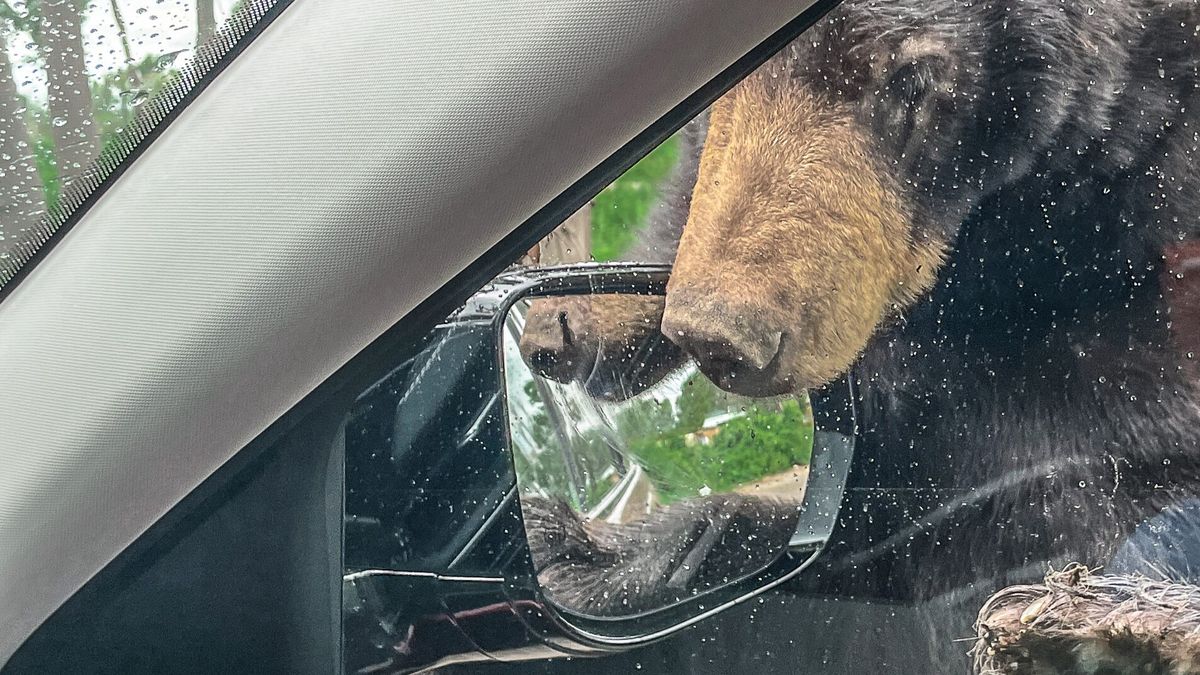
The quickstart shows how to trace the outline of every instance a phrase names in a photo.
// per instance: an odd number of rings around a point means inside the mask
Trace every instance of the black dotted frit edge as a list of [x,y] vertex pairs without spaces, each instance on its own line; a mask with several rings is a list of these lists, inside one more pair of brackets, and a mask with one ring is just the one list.
[[275,18],[290,4],[292,0],[246,0],[210,38],[195,48],[192,57],[160,91],[140,106],[132,122],[123,129],[117,141],[111,144],[76,178],[64,187],[57,205],[33,228],[16,234],[18,241],[0,261],[0,302],[6,297],[21,279],[79,219],[136,158],[201,91]]

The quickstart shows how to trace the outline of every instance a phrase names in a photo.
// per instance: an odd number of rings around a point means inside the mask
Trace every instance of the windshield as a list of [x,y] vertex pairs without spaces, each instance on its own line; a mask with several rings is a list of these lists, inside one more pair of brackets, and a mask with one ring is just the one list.
[[266,17],[277,0],[0,0],[0,149],[0,290],[87,205],[89,200],[187,100],[219,68],[227,55]]

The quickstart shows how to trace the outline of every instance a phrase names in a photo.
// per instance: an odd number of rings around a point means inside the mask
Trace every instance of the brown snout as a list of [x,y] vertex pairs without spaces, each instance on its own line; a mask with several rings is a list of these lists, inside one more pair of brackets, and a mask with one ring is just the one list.
[[776,376],[779,369],[778,356],[782,347],[783,333],[772,325],[764,308],[722,299],[719,294],[697,291],[681,290],[669,295],[662,325],[663,334],[696,360],[702,372],[721,388],[745,395],[762,396],[781,394],[789,390],[788,384]]
[[527,312],[525,328],[520,340],[520,351],[525,362],[539,375],[562,383],[580,383],[594,397],[609,400],[621,400],[638,394],[656,383],[686,360],[677,348],[662,338],[659,328],[664,301],[664,297],[617,294],[593,295],[534,299]]

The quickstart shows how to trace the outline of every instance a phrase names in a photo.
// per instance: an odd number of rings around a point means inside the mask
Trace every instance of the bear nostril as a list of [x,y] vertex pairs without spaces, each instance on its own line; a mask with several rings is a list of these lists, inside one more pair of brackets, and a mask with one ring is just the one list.
[[766,332],[750,335],[736,342],[724,337],[699,335],[685,332],[671,337],[679,346],[703,364],[707,364],[711,369],[726,372],[737,371],[762,371],[768,367],[779,351],[782,334]]
[[569,347],[573,345],[575,336],[570,327],[567,311],[559,311],[557,319],[561,332],[562,341],[564,346]]
[[771,329],[763,309],[746,306],[732,306],[712,297],[699,295],[693,292],[669,297],[661,326],[662,333],[679,347],[691,355],[708,375],[737,374],[744,376],[764,373],[775,360],[782,348],[782,332]]
[[730,343],[717,341],[715,342],[703,342],[693,346],[696,351],[692,353],[698,360],[709,363],[715,370],[730,371],[745,364],[745,358]]

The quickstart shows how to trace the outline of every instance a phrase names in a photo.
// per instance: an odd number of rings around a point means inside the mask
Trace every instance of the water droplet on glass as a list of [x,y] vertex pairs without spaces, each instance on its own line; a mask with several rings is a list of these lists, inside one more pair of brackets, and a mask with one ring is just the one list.
[[136,107],[144,103],[149,97],[149,93],[144,90],[121,91],[121,96],[126,99],[131,106]]
[[155,67],[159,69],[165,69],[171,66],[181,53],[187,50],[177,50],[159,56],[155,63]]

